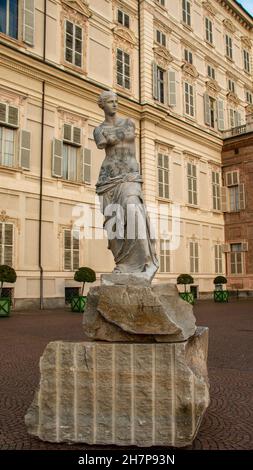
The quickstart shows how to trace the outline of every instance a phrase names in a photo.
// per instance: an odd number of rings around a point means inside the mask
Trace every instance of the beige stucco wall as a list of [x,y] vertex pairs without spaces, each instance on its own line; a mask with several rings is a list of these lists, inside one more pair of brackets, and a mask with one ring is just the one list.
[[[31,131],[31,166],[29,171],[0,166],[0,211],[6,211],[7,219],[15,225],[14,266],[18,274],[15,290],[15,299],[36,299],[40,296],[38,241],[39,215],[42,82],[45,81],[45,107],[42,232],[42,264],[44,271],[44,297],[63,299],[65,286],[75,285],[72,272],[63,271],[63,229],[73,226],[73,208],[80,203],[95,205],[95,185],[104,153],[96,148],[93,138],[93,129],[103,120],[103,114],[97,105],[97,98],[102,88],[114,88],[119,94],[120,114],[133,117],[136,123],[137,133],[136,151],[139,159],[139,131],[141,118],[143,191],[147,205],[158,210],[160,203],[168,207],[168,227],[171,223],[173,202],[180,205],[181,228],[179,248],[171,253],[171,273],[157,274],[156,280],[174,281],[180,272],[189,272],[189,240],[198,240],[200,251],[200,272],[193,276],[200,291],[209,291],[213,289],[212,280],[214,276],[214,243],[224,243],[224,225],[223,214],[212,210],[211,170],[221,171],[221,134],[208,128],[204,123],[203,100],[207,80],[206,69],[207,63],[217,64],[215,77],[221,88],[219,94],[225,101],[225,127],[228,127],[227,79],[229,72],[236,82],[236,90],[240,101],[239,108],[244,114],[245,102],[245,89],[252,88],[252,77],[242,72],[241,36],[252,37],[252,33],[217,1],[210,2],[215,9],[214,22],[215,48],[203,42],[205,14],[201,2],[191,2],[193,10],[193,31],[189,31],[181,24],[181,1],[167,2],[166,8],[161,8],[154,1],[148,0],[141,3],[141,90],[142,108],[138,105],[139,83],[138,76],[139,66],[137,1],[90,0],[87,16],[72,11],[78,22],[82,20],[85,32],[84,43],[84,69],[79,71],[64,64],[63,51],[62,18],[67,17],[63,12],[63,1],[48,1],[46,55],[47,64],[42,62],[43,50],[43,0],[36,2],[35,47],[28,47],[21,40],[14,42],[0,33],[0,100],[18,106],[20,110],[20,128]],[[82,127],[82,145],[92,151],[91,184],[79,184],[52,177],[51,150],[53,138],[60,138],[65,117],[72,115]],[[154,59],[154,28],[159,24],[167,33],[167,48],[172,57],[168,67],[176,71],[177,89],[177,104],[173,108],[161,105],[152,99],[152,63]],[[107,250],[107,240],[83,240],[80,246],[80,265],[89,265],[99,274],[113,270],[112,254]],[[185,44],[191,44],[198,76],[194,81],[196,104],[196,115],[193,120],[184,115],[182,56]],[[131,55],[131,75],[132,85],[130,93],[115,85],[115,50],[117,46],[125,48]],[[157,154],[160,148],[168,152],[170,159],[170,201],[158,199],[157,182]],[[187,161],[196,163],[198,178],[198,206],[193,208],[187,204]],[[225,18],[231,20],[237,29],[233,34],[235,63],[230,63],[225,57],[224,38],[225,30],[223,24]],[[131,31],[117,32],[116,15],[118,5],[130,15]],[[66,2],[70,11],[72,2]]]

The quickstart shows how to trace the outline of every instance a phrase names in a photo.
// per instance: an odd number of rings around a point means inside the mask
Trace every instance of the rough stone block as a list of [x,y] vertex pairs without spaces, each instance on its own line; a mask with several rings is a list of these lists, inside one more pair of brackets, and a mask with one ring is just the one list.
[[65,442],[108,445],[167,446],[181,447],[191,444],[196,434],[205,411],[209,403],[209,389],[206,364],[208,341],[208,328],[198,328],[194,336],[188,340],[180,343],[117,343],[95,342],[73,343],[60,341],[49,343],[45,350],[40,362],[41,377],[39,390],[36,394],[33,402],[26,415],[26,423],[28,432],[44,440],[52,442]]

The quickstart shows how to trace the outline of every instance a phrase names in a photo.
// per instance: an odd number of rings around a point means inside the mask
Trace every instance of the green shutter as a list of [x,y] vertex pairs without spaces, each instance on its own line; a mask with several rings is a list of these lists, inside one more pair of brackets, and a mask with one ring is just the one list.
[[56,177],[62,177],[62,170],[63,152],[63,144],[61,140],[55,139],[54,138],[52,145],[52,175]]
[[168,89],[169,93],[168,100],[168,104],[171,106],[176,106],[176,76],[175,71],[170,70],[169,72],[168,70]]
[[29,131],[21,130],[20,139],[20,166],[25,169],[29,170],[30,169],[30,165],[31,145],[31,134]]
[[34,45],[34,39],[35,17],[35,1],[33,0],[24,0],[24,5],[23,26],[23,41],[32,46]]

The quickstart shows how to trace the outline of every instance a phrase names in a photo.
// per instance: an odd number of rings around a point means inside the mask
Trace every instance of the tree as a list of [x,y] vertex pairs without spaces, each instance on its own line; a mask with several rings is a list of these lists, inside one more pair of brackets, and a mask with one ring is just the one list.
[[183,284],[185,287],[185,293],[186,291],[186,285],[189,284],[193,284],[194,282],[194,280],[192,276],[188,274],[182,274],[178,276],[177,280],[177,284]]
[[217,285],[222,285],[227,283],[227,281],[226,277],[222,276],[216,276],[213,281],[214,284]]
[[82,288],[82,295],[83,297],[85,282],[93,283],[96,279],[96,274],[91,268],[85,267],[81,267],[76,271],[74,276],[74,280],[78,282],[82,282],[83,283]]
[[17,276],[15,270],[11,267],[7,265],[0,265],[0,299],[2,295],[3,284],[6,282],[7,283],[15,283],[17,278]]

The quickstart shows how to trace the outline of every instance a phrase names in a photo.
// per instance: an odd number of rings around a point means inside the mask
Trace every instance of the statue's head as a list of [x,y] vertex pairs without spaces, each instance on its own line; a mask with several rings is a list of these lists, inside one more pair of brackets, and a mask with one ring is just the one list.
[[100,108],[104,109],[106,102],[112,99],[117,101],[117,94],[110,90],[108,91],[103,91],[100,95],[98,99],[98,104]]

